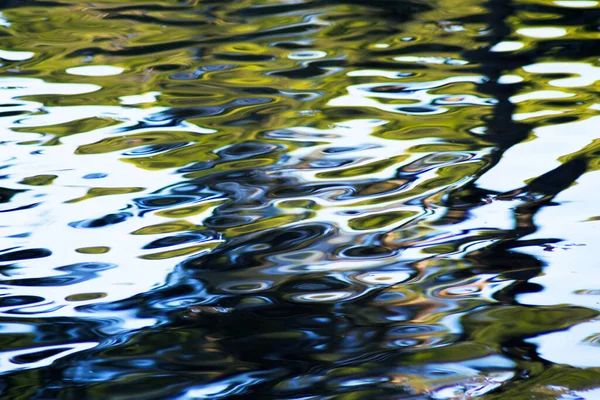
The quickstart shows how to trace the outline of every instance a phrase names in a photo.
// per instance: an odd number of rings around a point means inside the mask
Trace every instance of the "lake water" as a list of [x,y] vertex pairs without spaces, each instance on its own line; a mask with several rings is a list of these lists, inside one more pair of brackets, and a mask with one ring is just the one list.
[[600,2],[568,0],[207,0],[5,0],[0,3],[0,391],[1,399],[307,399],[600,399],[600,263],[597,250],[600,219],[600,85]]

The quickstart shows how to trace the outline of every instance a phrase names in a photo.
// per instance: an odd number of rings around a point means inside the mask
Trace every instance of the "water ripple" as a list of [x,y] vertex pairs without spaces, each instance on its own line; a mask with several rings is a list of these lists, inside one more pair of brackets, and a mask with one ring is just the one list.
[[84,4],[66,1],[8,1],[0,5],[0,132],[0,326],[1,398],[179,399],[260,398],[499,398],[592,396],[598,389],[598,316],[596,256],[598,151],[596,83],[600,77],[596,41],[598,1],[483,1],[423,2],[288,0],[214,2],[156,0],[134,3],[100,0]]

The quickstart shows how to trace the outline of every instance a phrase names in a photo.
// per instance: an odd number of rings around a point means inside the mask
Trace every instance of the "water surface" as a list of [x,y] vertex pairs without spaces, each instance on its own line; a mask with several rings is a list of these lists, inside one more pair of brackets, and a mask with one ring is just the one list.
[[6,0],[0,4],[0,249],[0,391],[2,399],[470,399],[592,399],[600,397],[600,265],[595,247],[598,241],[600,179],[598,1],[540,0],[240,0],[236,1],[166,0],[130,1]]

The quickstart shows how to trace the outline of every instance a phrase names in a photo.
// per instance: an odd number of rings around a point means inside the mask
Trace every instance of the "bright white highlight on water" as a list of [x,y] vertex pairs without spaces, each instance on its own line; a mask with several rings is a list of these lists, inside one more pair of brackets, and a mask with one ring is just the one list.
[[508,52],[518,50],[524,47],[524,45],[522,42],[514,41],[504,41],[498,43],[491,48],[490,51],[495,52]]
[[600,367],[600,347],[585,340],[600,334],[600,321],[578,324],[565,331],[561,331],[547,334],[526,341],[537,345],[537,350],[540,356],[549,361],[560,364],[566,364],[580,368],[595,368]]
[[157,96],[161,95],[161,92],[149,92],[139,95],[123,96],[119,97],[122,105],[134,105],[148,103],[153,103],[157,101]]
[[574,94],[560,91],[550,90],[541,90],[528,93],[521,94],[510,97],[509,100],[514,104],[520,103],[525,101],[534,100],[542,100],[555,99],[566,98],[574,96]]
[[390,71],[382,70],[376,70],[369,69],[365,70],[361,70],[349,71],[346,75],[350,77],[374,77],[378,76],[393,79],[403,78],[414,75],[411,73],[406,73]]
[[455,59],[442,57],[431,56],[427,57],[413,56],[400,56],[394,58],[395,61],[420,63],[427,64],[436,64],[459,65],[464,65],[468,64],[468,61],[459,59]]
[[3,16],[2,12],[0,12],[0,26],[6,27],[7,28],[11,26],[10,22]]
[[525,79],[517,75],[503,75],[498,78],[498,83],[501,84],[512,84],[521,82]]
[[411,277],[410,273],[403,271],[374,271],[355,276],[358,281],[372,285],[394,285],[403,282],[407,280]]
[[322,51],[310,50],[312,51],[304,50],[306,51],[301,51],[290,53],[288,56],[289,59],[296,60],[304,60],[317,59],[322,58],[327,56],[326,52]]
[[[482,98],[472,95],[463,95],[452,98],[447,95],[430,93],[429,90],[455,83],[463,82],[482,83],[487,78],[479,76],[457,76],[436,81],[416,82],[404,82],[400,84],[360,84],[347,87],[348,94],[331,99],[327,105],[333,107],[369,107],[392,113],[400,113],[408,115],[418,114],[422,115],[429,114],[440,114],[447,111],[449,107],[454,107],[458,105],[478,105],[485,106],[493,104],[494,99]],[[403,101],[403,103],[390,103],[388,99]],[[385,91],[386,87],[392,91]]]
[[[14,371],[44,367],[50,365],[55,361],[59,359],[78,352],[88,350],[97,346],[99,343],[89,342],[85,342],[81,343],[75,343],[66,345],[50,346],[45,346],[1,352],[0,355],[0,368],[5,373],[10,371]],[[28,362],[15,362],[14,359],[19,356],[41,354],[46,351],[56,351],[59,350],[63,350],[58,353],[48,357],[44,357],[39,360]]]
[[537,28],[523,28],[516,31],[518,34],[534,38],[554,38],[563,36],[567,34],[566,30],[562,28],[550,27],[539,27]]
[[[131,248],[140,249],[149,240],[142,235],[131,235],[132,242],[111,241],[109,238],[137,230],[145,226],[164,222],[163,218],[149,214],[143,219],[132,219],[117,226],[106,227],[106,230],[76,230],[60,221],[78,221],[114,212],[136,197],[144,196],[144,191],[167,186],[173,179],[170,170],[148,173],[128,163],[114,163],[114,154],[87,154],[83,163],[82,156],[75,153],[82,146],[113,137],[121,130],[132,134],[150,132],[165,132],[182,131],[203,134],[215,132],[187,122],[181,122],[175,126],[148,126],[155,116],[165,112],[166,108],[140,108],[116,106],[45,106],[41,103],[22,98],[37,95],[77,95],[91,93],[101,89],[99,85],[85,84],[47,83],[39,78],[0,78],[0,103],[12,105],[5,110],[17,114],[3,117],[0,130],[6,143],[0,147],[0,158],[18,188],[27,187],[18,183],[27,177],[42,174],[60,175],[56,182],[37,192],[26,191],[10,204],[2,204],[1,210],[40,202],[39,195],[43,193],[45,201],[36,207],[25,209],[18,213],[4,213],[0,234],[6,242],[6,246],[53,247],[53,257],[28,260],[18,277],[25,279],[62,275],[56,269],[58,258],[63,266],[89,261],[89,255],[74,252],[73,248],[95,247],[101,244],[110,247],[110,252],[98,257],[100,261],[122,266],[99,272],[97,277],[64,287],[60,291],[51,286],[36,287],[36,295],[44,298],[45,302],[27,306],[28,312],[44,312],[46,317],[71,317],[79,315],[75,307],[106,301],[118,301],[149,290],[163,283],[175,264],[172,259],[147,261],[139,258],[137,253],[132,253]],[[113,125],[61,138],[61,146],[49,146],[44,148],[42,157],[31,154],[31,147],[19,145],[22,140],[48,140],[50,136],[37,132],[36,128],[58,125],[93,118],[115,120]],[[99,317],[120,321],[101,329],[117,332],[121,329],[134,329],[155,324],[155,319],[138,319],[127,311],[108,311]],[[141,187],[142,192],[128,193],[121,196],[109,196],[73,203],[67,202],[86,194],[91,184],[106,187]],[[73,301],[66,299],[73,294],[103,292],[107,296],[80,301]],[[12,286],[10,294],[17,296],[28,296],[31,288],[27,286]],[[108,178],[87,183],[81,177],[94,173],[104,173]],[[16,232],[33,232],[26,238],[6,238]],[[15,306],[0,307],[0,315],[9,315]],[[197,215],[198,223],[208,215]],[[63,246],[65,238],[69,238],[69,247]],[[23,132],[15,132],[13,128],[20,128]],[[210,207],[206,210],[209,215],[213,211]]]
[[515,121],[520,121],[532,118],[536,118],[553,115],[558,115],[563,113],[565,111],[553,110],[541,110],[541,111],[526,113],[519,113],[513,114],[512,119]]
[[108,65],[95,65],[91,66],[85,66],[69,68],[65,71],[68,73],[73,75],[86,76],[110,76],[117,75],[121,74],[124,70],[124,68],[116,67]]
[[549,63],[543,63],[533,64],[523,67],[526,72],[546,74],[575,74],[580,75],[580,77],[556,79],[549,82],[549,84],[555,87],[582,87],[591,85],[600,79],[600,68],[586,63],[560,62],[551,62]]
[[[597,190],[600,171],[593,171],[580,176],[576,183],[553,199],[561,207],[543,207],[536,216],[536,225],[540,228],[528,238],[533,240],[552,237],[565,239],[557,243],[551,251],[546,251],[542,248],[532,246],[523,251],[545,263],[544,273],[530,280],[532,283],[540,285],[545,290],[538,292],[520,294],[516,300],[521,304],[543,306],[551,306],[567,304],[590,309],[600,310],[600,276],[597,272],[597,240],[600,220],[590,220],[590,217],[598,214],[597,206],[600,201],[600,191]],[[579,141],[580,148],[592,143],[597,138],[593,134],[599,120],[589,123],[590,130],[587,144],[583,139]],[[564,130],[574,136],[579,132],[574,126]],[[600,326],[596,324],[596,333],[600,333]],[[559,164],[556,160],[554,165],[548,165],[548,169]],[[600,367],[600,358],[597,358],[598,362]]]
[[[597,138],[597,127],[600,120],[600,115],[583,120],[556,125],[545,126],[534,129],[535,140],[524,141],[505,152],[500,162],[478,179],[478,186],[501,192],[513,190],[524,186],[525,182],[557,167],[561,164],[559,158],[575,152],[588,145]],[[547,237],[561,237],[559,235]],[[563,210],[565,205],[561,205]]]
[[600,3],[597,1],[579,1],[575,0],[573,1],[554,1],[554,4],[560,6],[564,7],[577,8],[586,8],[595,7]]
[[0,50],[0,58],[4,60],[13,61],[22,61],[27,60],[33,57],[35,54],[34,52],[24,51],[14,51]]

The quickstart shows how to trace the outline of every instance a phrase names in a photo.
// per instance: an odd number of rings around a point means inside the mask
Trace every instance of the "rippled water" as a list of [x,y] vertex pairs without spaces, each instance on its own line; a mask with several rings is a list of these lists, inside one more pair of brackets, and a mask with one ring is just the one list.
[[541,0],[240,0],[236,1],[168,0],[129,1],[7,0],[0,2],[0,237],[0,392],[2,399],[469,399],[600,399],[600,264],[597,251],[600,202],[599,1]]

